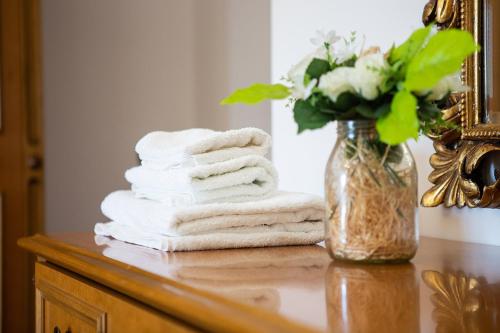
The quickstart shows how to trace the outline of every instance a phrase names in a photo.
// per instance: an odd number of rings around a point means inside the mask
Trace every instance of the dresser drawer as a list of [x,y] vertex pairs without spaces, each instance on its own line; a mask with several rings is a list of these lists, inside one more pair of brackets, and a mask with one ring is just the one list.
[[36,325],[38,333],[78,333],[97,332],[101,333],[108,332],[195,332],[192,328],[160,312],[139,303],[127,297],[123,296],[75,275],[46,263],[36,263],[35,274],[36,296]]

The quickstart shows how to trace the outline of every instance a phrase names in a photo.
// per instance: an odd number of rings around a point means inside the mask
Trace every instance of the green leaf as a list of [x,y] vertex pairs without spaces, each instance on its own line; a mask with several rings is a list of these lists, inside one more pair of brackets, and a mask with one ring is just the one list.
[[375,119],[377,118],[375,113],[373,109],[369,106],[365,104],[360,104],[356,106],[355,105],[354,110],[363,117],[369,119]]
[[421,49],[426,41],[432,29],[432,25],[415,30],[412,34],[404,43],[397,47],[392,49],[390,55],[389,59],[391,64],[398,62],[404,64],[411,60]]
[[294,113],[294,119],[298,126],[298,133],[300,133],[307,129],[316,129],[320,128],[324,126],[329,122],[333,120],[331,116],[327,114],[321,112],[306,101],[302,100],[296,100],[293,111]]
[[344,112],[343,112],[338,115],[337,116],[336,120],[352,120],[359,119],[358,114],[355,108],[352,108],[348,110]]
[[245,104],[256,104],[268,99],[284,99],[290,96],[291,93],[289,88],[281,84],[267,84],[257,83],[245,88],[236,90],[230,95],[224,99],[220,103],[221,105],[234,104],[240,103]]
[[390,112],[391,104],[387,103],[384,103],[375,109],[375,114],[376,118],[380,118],[385,116]]
[[339,111],[335,109],[334,105],[330,98],[329,98],[325,96],[321,93],[313,93],[307,100],[308,103],[314,108],[320,112],[328,114],[332,117],[335,118]]
[[439,109],[435,103],[423,100],[419,102],[418,112],[418,116],[420,120],[429,121],[431,121],[441,117],[441,109]]
[[358,56],[354,55],[352,57],[339,64],[335,64],[339,66],[338,67],[342,66],[349,67],[354,67],[355,63],[357,59],[357,57]]
[[338,96],[336,101],[334,104],[334,108],[337,110],[342,111],[346,111],[350,109],[354,106],[359,103],[359,99],[357,96],[350,92],[343,92]]
[[397,93],[392,100],[390,113],[386,116],[377,120],[376,127],[380,137],[380,140],[390,145],[400,144],[410,138],[417,138],[419,130],[419,121],[417,115],[417,98],[407,91],[403,90]]
[[329,62],[326,60],[315,58],[314,58],[309,65],[306,70],[306,75],[308,75],[310,79],[317,79],[322,75],[331,70]]
[[404,84],[407,89],[412,91],[430,89],[434,86],[444,77],[458,71],[466,57],[472,54],[480,48],[475,42],[473,36],[469,32],[455,29],[450,29],[439,32],[430,38],[426,46],[419,52],[415,56],[409,63]]

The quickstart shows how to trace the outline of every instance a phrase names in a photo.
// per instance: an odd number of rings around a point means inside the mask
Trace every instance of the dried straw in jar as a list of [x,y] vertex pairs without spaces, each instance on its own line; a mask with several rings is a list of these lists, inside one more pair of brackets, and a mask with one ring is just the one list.
[[344,185],[334,184],[327,194],[328,203],[336,203],[329,208],[330,214],[327,223],[327,239],[335,257],[353,260],[377,260],[410,259],[416,251],[417,246],[416,241],[415,208],[417,204],[416,199],[416,179],[413,179],[411,170],[395,171],[385,161],[386,155],[381,159],[373,158],[373,152],[367,151],[367,146],[359,150],[359,145],[356,149],[356,155],[343,161],[343,167],[348,173],[347,181]]

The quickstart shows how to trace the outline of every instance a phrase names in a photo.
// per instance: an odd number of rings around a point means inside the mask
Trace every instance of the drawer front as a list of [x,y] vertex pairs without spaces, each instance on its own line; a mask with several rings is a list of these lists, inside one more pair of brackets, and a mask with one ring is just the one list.
[[138,302],[78,276],[49,264],[37,262],[35,270],[36,300],[36,325],[38,333],[79,333],[96,332],[100,333],[109,332],[174,332],[194,332],[194,329],[158,311],[143,305]]
[[106,324],[105,325],[106,313],[76,298],[71,295],[60,290],[41,280],[37,285],[36,296],[38,327],[38,332],[63,333],[69,333],[80,332],[85,333],[96,332],[101,333],[105,332]]

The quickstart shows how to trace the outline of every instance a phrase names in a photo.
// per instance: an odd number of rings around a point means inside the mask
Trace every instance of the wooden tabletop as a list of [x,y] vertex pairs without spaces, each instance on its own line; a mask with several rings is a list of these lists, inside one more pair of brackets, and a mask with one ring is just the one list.
[[400,265],[367,265],[349,264],[330,260],[322,246],[308,246],[167,253],[125,243],[89,233],[74,233],[45,236],[39,235],[19,240],[20,245],[51,262],[82,275],[176,317],[190,321],[194,320],[202,327],[215,331],[346,332],[500,332],[500,247],[425,238],[421,238],[419,251],[412,263]]

